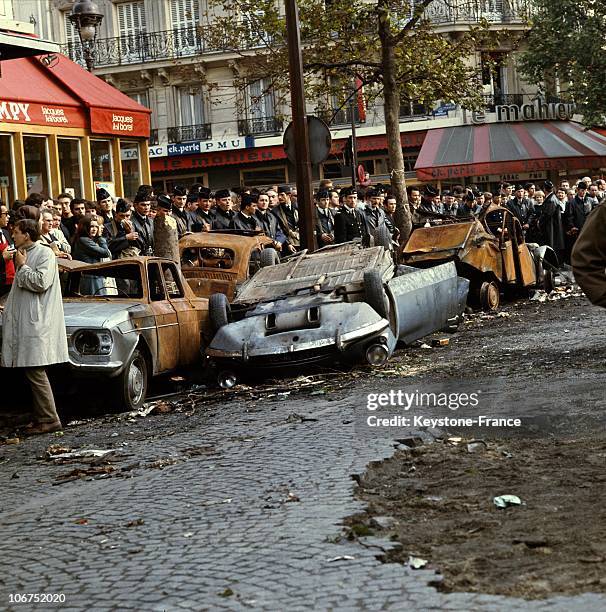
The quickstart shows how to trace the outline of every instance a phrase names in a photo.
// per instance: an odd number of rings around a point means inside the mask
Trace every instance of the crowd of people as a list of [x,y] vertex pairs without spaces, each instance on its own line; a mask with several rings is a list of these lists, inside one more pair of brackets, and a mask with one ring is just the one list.
[[[263,232],[273,240],[275,249],[284,256],[300,250],[299,217],[296,189],[288,185],[274,186],[266,190],[244,189],[237,195],[226,188],[213,192],[199,183],[187,188],[176,184],[171,194],[155,193],[150,185],[141,185],[132,199],[114,198],[104,189],[97,189],[95,203],[63,193],[53,200],[36,193],[9,209],[4,203],[0,208],[0,295],[9,292],[14,275],[12,228],[19,219],[32,219],[39,225],[38,241],[52,250],[57,257],[77,259],[88,263],[139,255],[175,256],[155,241],[159,224],[173,232],[175,240],[190,232],[233,229]],[[570,252],[587,216],[606,196],[606,180],[593,181],[588,176],[573,184],[565,179],[556,185],[546,180],[539,188],[533,183],[514,185],[504,182],[493,192],[482,191],[474,186],[454,186],[440,192],[432,185],[410,187],[407,192],[414,227],[476,217],[490,205],[505,206],[520,222],[527,241],[550,245],[562,261],[569,261]],[[395,220],[396,198],[380,184],[360,189],[349,187],[336,189],[330,180],[321,181],[315,196],[314,234],[319,247],[373,235],[382,226],[397,244],[400,235]]]

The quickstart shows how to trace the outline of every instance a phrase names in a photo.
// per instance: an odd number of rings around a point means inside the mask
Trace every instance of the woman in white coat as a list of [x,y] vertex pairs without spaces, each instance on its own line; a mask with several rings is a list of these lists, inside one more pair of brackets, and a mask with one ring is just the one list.
[[2,320],[3,332],[1,366],[23,368],[32,389],[35,421],[25,431],[32,435],[59,431],[62,426],[56,410],[53,394],[45,368],[49,365],[68,361],[68,351],[58,266],[52,250],[37,242],[39,238],[39,227],[37,222],[25,218],[17,223],[13,232],[13,239],[17,251],[14,257],[16,272],[12,287],[5,305]]

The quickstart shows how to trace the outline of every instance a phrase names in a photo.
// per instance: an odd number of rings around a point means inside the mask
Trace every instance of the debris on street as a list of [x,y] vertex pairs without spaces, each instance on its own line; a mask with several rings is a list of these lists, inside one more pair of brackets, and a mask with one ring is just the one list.
[[421,569],[427,566],[429,562],[428,560],[418,557],[410,556],[408,560],[408,565],[413,569]]
[[512,495],[504,495],[498,496],[493,498],[494,505],[498,508],[505,508],[511,506],[519,506],[523,504],[519,497]]

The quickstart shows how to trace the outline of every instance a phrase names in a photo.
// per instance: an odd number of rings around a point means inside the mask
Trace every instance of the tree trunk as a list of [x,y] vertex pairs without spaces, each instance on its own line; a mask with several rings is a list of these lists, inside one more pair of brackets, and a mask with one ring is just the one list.
[[379,19],[379,36],[381,44],[381,59],[383,75],[384,95],[384,110],[388,151],[391,173],[391,190],[396,199],[395,223],[400,231],[400,244],[406,244],[412,229],[411,215],[406,190],[404,160],[401,142],[399,124],[400,100],[399,91],[396,81],[396,69],[395,52],[389,26],[389,8],[386,6]]

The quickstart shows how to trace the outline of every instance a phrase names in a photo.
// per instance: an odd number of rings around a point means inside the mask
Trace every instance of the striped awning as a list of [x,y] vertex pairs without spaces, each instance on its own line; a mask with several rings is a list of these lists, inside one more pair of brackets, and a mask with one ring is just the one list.
[[456,179],[456,178],[511,173],[606,167],[606,137],[575,122],[563,121],[547,121],[529,122],[494,123],[443,128],[428,131],[415,166],[418,179],[426,181]]

